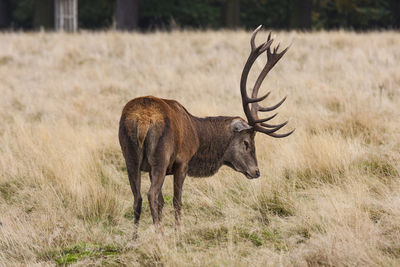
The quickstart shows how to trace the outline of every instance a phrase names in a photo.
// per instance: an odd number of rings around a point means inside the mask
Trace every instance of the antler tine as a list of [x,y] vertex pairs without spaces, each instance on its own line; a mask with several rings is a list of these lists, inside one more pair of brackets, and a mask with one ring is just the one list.
[[277,49],[279,46],[278,44],[278,46],[274,48],[274,52],[273,53],[269,50],[271,49],[267,49],[267,55],[268,61],[273,61],[273,63],[271,67],[272,68],[288,50],[290,47],[290,45],[283,50],[282,52],[278,53],[277,54]]
[[266,112],[274,110],[277,108],[286,100],[287,96],[285,96],[282,100],[273,106],[269,107],[263,107],[259,106],[257,107],[257,111]]
[[278,134],[274,133],[268,134],[270,136],[276,138],[283,138],[288,136],[292,134],[295,130],[294,128],[293,130],[287,133],[283,134]]
[[277,131],[286,125],[284,122],[283,124],[279,125],[276,127],[269,129],[264,128],[257,124],[254,126],[255,130],[269,135],[269,134],[273,133]]
[[251,49],[253,52],[256,48],[255,43],[255,38],[258,32],[262,27],[262,25],[259,25],[254,31],[252,35],[250,43],[251,43]]
[[247,99],[247,103],[252,103],[259,102],[267,98],[271,92],[268,92],[268,93],[261,97],[255,98],[249,98]]
[[[287,51],[290,47],[285,48],[282,52],[278,53],[280,44],[278,44],[271,53],[271,45],[273,41],[271,37],[271,31],[269,34],[266,42],[256,47],[255,40],[257,33],[261,30],[262,26],[262,25],[256,28],[252,35],[250,42],[251,46],[251,52],[244,67],[241,78],[240,89],[241,91],[243,108],[249,124],[254,127],[255,130],[269,135],[273,137],[281,138],[290,135],[293,131],[286,134],[279,134],[273,133],[289,123],[287,121],[277,125],[266,124],[265,122],[275,117],[276,114],[268,118],[262,119],[257,116],[258,111],[264,112],[271,111],[279,107],[286,99],[286,96],[279,102],[273,106],[269,107],[262,107],[257,103],[267,98],[270,94],[270,92],[261,97],[257,97],[259,89],[266,76],[269,72]],[[267,61],[255,83],[252,91],[251,98],[247,95],[246,85],[248,74],[254,62],[264,51],[266,51],[267,57]],[[251,108],[248,106],[251,105]],[[270,128],[272,129],[265,129]]]
[[286,122],[277,125],[264,123],[264,122],[259,124],[262,126],[268,128],[274,128],[278,127],[282,125],[283,126],[284,126],[290,121],[284,121]]
[[275,114],[267,118],[266,117],[266,121],[270,120],[274,118],[279,114],[277,113],[275,113]]

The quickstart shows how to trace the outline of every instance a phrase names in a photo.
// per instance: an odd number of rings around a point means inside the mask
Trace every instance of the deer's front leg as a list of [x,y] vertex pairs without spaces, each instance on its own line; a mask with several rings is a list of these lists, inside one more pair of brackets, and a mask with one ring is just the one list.
[[187,172],[187,164],[183,163],[178,165],[175,171],[174,176],[174,193],[173,202],[175,213],[176,226],[179,227],[180,223],[180,219],[182,203],[182,189],[183,185]]

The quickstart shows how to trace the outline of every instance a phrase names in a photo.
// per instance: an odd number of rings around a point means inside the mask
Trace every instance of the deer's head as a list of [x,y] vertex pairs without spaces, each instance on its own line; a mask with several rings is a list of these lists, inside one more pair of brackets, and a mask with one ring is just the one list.
[[[258,112],[268,112],[276,109],[286,100],[285,96],[281,101],[274,105],[269,107],[263,107],[258,104],[268,97],[270,92],[261,97],[257,97],[260,86],[268,73],[287,51],[290,48],[288,47],[278,54],[279,44],[271,51],[271,45],[273,41],[270,33],[266,42],[258,46],[255,45],[255,37],[262,26],[260,25],[253,33],[251,39],[251,51],[243,70],[240,83],[240,88],[244,112],[247,118],[247,122],[241,119],[234,119],[231,125],[231,130],[233,133],[233,138],[225,154],[224,160],[224,164],[229,166],[238,171],[244,174],[250,179],[259,177],[260,173],[258,167],[256,155],[254,138],[257,131],[275,138],[281,138],[286,137],[293,133],[294,129],[287,133],[281,134],[276,132],[287,124],[287,121],[278,125],[266,123],[275,117],[277,113],[266,118],[258,118]],[[267,61],[256,81],[252,91],[251,97],[248,96],[246,88],[248,74],[252,66],[258,57],[266,51]]]

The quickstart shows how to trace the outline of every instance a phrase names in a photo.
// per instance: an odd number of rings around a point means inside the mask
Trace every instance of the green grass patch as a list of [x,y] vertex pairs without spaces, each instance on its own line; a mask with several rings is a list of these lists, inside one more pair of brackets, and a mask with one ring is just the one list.
[[116,255],[120,254],[121,250],[112,244],[103,245],[101,244],[94,244],[81,242],[61,250],[57,255],[55,259],[56,264],[61,265],[68,265],[76,262],[84,258],[101,258],[106,259],[111,257],[115,257]]
[[134,218],[134,211],[132,207],[128,208],[124,214],[124,218],[128,219],[129,220],[133,220]]
[[240,228],[235,229],[236,236],[234,236],[234,240],[236,244],[241,240],[246,240],[251,242],[255,247],[266,246],[271,247],[278,251],[283,251],[288,249],[287,246],[283,240],[283,238],[276,229],[272,230],[268,228],[262,228],[255,231],[249,231],[248,229]]
[[244,229],[239,229],[239,236],[250,241],[253,245],[257,246],[261,246],[263,245],[263,241],[261,237],[256,233],[254,232],[250,233],[250,232]]
[[280,251],[284,251],[288,249],[281,236],[278,231],[274,230],[272,231],[268,229],[266,229],[261,233],[263,234],[263,238],[269,242],[276,250]]
[[173,196],[169,195],[164,195],[164,202],[167,204],[172,204],[173,198]]

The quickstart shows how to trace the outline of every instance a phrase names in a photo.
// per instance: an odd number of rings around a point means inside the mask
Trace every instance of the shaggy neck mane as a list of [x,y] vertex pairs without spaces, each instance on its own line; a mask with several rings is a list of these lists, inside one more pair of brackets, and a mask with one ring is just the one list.
[[215,174],[223,164],[223,158],[226,150],[232,138],[231,131],[228,130],[232,122],[236,117],[226,117],[221,116],[217,117],[209,117],[203,118],[193,117],[193,121],[196,127],[200,145],[198,150],[189,163],[188,175],[198,177],[206,177]]

